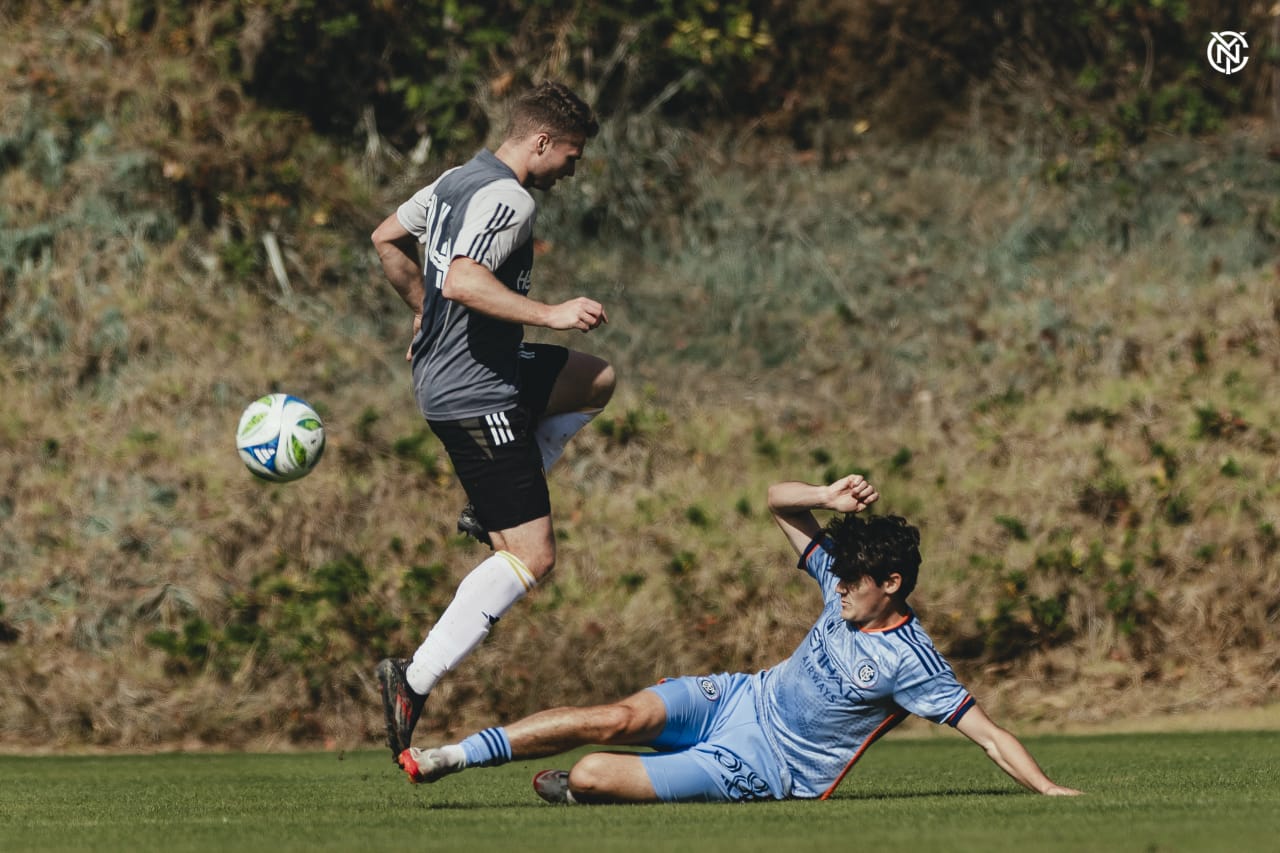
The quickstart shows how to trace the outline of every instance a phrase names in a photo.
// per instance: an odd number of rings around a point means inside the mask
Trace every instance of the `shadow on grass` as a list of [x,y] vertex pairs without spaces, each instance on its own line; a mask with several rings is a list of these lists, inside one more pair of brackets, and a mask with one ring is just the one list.
[[1008,796],[1029,794],[1030,792],[1015,789],[1001,788],[983,788],[979,789],[967,788],[947,788],[934,791],[886,792],[852,792],[836,794],[830,799],[835,800],[899,800],[936,797]]
[[[1009,796],[1029,794],[1029,792],[1000,788],[963,789],[948,788],[930,791],[896,792],[854,792],[837,794],[831,798],[831,802],[882,801],[909,800],[938,797],[943,798],[953,798],[987,796]],[[428,810],[466,811],[499,808],[524,808],[557,809],[567,807],[542,802],[531,794],[532,800],[527,799],[481,802],[477,800],[451,798],[431,801],[423,800],[414,803],[413,808]],[[780,801],[761,801],[748,804],[726,803],[697,803],[693,805],[721,805],[732,806],[749,805],[756,807],[789,803],[818,802],[818,800],[792,799]],[[598,804],[592,808],[612,808],[642,806],[670,806],[674,803],[629,803],[625,804]]]

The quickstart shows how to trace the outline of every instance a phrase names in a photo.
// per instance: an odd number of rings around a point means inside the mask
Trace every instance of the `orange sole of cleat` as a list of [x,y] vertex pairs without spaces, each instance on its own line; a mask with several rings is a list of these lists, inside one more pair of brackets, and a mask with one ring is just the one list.
[[411,784],[417,784],[417,777],[419,770],[418,764],[413,757],[410,749],[405,749],[399,757],[398,762],[403,770],[407,773]]

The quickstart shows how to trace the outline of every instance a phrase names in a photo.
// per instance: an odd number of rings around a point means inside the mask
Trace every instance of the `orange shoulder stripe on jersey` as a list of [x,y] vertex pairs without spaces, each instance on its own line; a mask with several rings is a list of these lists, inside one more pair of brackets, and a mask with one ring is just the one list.
[[818,799],[825,800],[829,798],[869,746],[905,719],[909,714],[904,710],[898,707],[859,747],[853,756],[832,784]]

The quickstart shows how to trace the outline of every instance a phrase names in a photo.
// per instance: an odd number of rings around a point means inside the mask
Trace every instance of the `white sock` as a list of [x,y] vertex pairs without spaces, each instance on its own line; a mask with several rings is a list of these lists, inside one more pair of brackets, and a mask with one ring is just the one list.
[[568,441],[600,413],[603,409],[598,408],[583,411],[559,413],[545,417],[540,421],[535,429],[535,440],[541,452],[544,471],[549,471],[551,467],[561,456]]
[[518,558],[506,551],[497,551],[471,571],[460,584],[451,603],[415,653],[406,673],[409,685],[415,692],[426,695],[444,674],[451,670],[487,636],[492,625],[536,585],[536,579]]
[[441,746],[439,750],[445,757],[449,766],[464,770],[468,765],[466,759],[465,752],[459,744]]

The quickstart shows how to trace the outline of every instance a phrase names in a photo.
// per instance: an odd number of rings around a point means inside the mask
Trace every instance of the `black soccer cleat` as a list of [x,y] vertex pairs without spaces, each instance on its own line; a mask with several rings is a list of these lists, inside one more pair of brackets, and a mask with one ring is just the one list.
[[487,530],[476,514],[474,504],[468,503],[461,511],[457,523],[457,531],[475,539],[492,549],[493,547],[492,541]]
[[407,682],[406,671],[410,661],[406,659],[384,659],[378,664],[376,672],[380,686],[386,724],[387,742],[392,754],[393,760],[399,767],[401,755],[410,748],[413,731],[420,716],[427,697],[414,692]]

